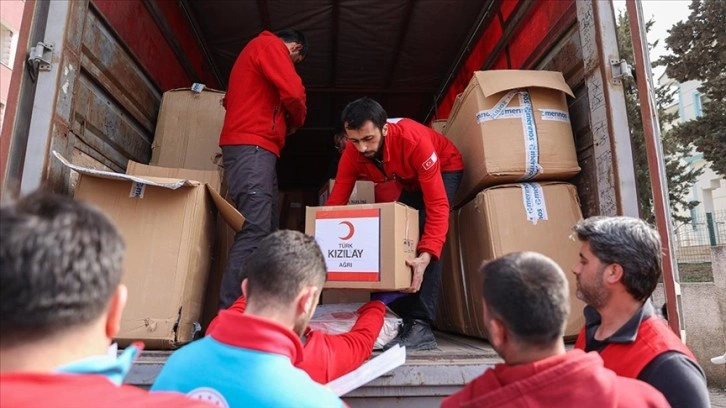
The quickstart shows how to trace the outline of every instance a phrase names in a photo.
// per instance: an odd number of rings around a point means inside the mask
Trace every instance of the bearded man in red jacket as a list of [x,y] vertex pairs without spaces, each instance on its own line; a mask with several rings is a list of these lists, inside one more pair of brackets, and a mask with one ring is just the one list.
[[441,263],[439,259],[448,229],[450,206],[460,185],[464,167],[460,152],[449,140],[432,129],[407,118],[389,119],[381,104],[365,96],[348,104],[341,115],[348,143],[340,159],[335,185],[325,205],[346,205],[357,179],[371,180],[376,183],[396,182],[403,190],[396,200],[419,210],[419,229],[423,232],[417,248],[417,257],[406,261],[413,273],[411,286],[405,292],[410,293],[391,303],[391,308],[403,318],[404,324],[397,337],[385,347],[400,344],[410,350],[424,350],[437,348],[437,344],[431,328],[431,323],[435,317],[441,277]]
[[669,406],[663,395],[651,386],[638,380],[620,377],[603,366],[603,361],[596,352],[586,353],[580,349],[566,352],[562,337],[570,308],[568,284],[565,274],[557,264],[546,256],[532,252],[510,253],[486,264],[479,271],[483,279],[482,287],[484,323],[492,346],[505,362],[487,370],[458,392],[443,401],[442,408],[466,407],[487,408],[527,407],[652,408]]
[[574,346],[580,349],[599,352],[607,367],[622,376],[639,379],[650,384],[663,393],[672,407],[710,407],[705,374],[690,351],[655,312],[649,299],[662,275],[662,252],[659,236],[656,230],[642,220],[630,217],[592,217],[578,223],[574,228],[576,236],[581,242],[580,261],[574,265],[572,271],[577,279],[577,296],[587,304],[584,311],[586,322]]
[[302,33],[294,30],[284,30],[275,34],[265,31],[249,42],[239,55],[232,69],[225,101],[226,113],[219,143],[222,148],[225,173],[230,198],[234,201],[238,210],[246,217],[245,225],[236,235],[227,260],[220,291],[220,308],[228,308],[241,294],[241,283],[246,275],[242,269],[245,259],[256,249],[259,242],[277,228],[278,189],[277,185],[276,162],[285,143],[285,139],[303,125],[306,115],[306,98],[305,89],[294,65],[302,62],[308,51],[307,42]]

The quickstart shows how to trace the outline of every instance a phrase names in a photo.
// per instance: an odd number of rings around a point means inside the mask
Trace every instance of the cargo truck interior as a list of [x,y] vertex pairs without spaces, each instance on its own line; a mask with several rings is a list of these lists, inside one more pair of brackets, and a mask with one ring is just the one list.
[[[331,159],[336,154],[331,135],[345,104],[361,96],[370,96],[380,101],[391,117],[409,117],[425,124],[448,115],[455,100],[465,88],[475,70],[502,69],[542,69],[562,72],[576,97],[567,99],[582,172],[572,180],[578,187],[584,215],[615,213],[621,204],[617,197],[632,170],[617,168],[628,160],[618,149],[630,153],[630,147],[614,141],[615,127],[628,125],[608,111],[593,129],[594,109],[613,95],[605,70],[609,55],[602,50],[614,47],[614,20],[610,6],[595,2],[511,0],[465,0],[373,1],[351,0],[260,1],[149,0],[138,1],[92,0],[72,3],[62,10],[68,17],[56,51],[67,66],[80,66],[57,80],[69,82],[73,98],[60,98],[55,107],[55,118],[62,118],[59,129],[37,142],[32,131],[26,143],[14,143],[8,160],[6,184],[10,190],[18,189],[22,179],[45,179],[58,190],[67,189],[68,172],[59,163],[28,153],[27,146],[42,142],[78,163],[123,172],[129,159],[148,164],[162,92],[200,82],[211,88],[225,90],[230,70],[241,49],[262,30],[299,29],[309,40],[309,56],[297,67],[307,90],[308,115],[304,126],[289,138],[278,165],[280,188],[316,190],[322,185]],[[41,4],[51,16],[60,3]]]

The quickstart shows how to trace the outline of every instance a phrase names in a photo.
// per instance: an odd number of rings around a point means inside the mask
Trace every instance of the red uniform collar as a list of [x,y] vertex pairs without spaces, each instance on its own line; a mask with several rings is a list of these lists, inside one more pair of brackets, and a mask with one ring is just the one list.
[[303,346],[298,336],[290,330],[270,320],[229,310],[221,310],[217,318],[219,322],[210,335],[217,341],[236,347],[283,355],[289,357],[293,365],[297,365],[303,360]]

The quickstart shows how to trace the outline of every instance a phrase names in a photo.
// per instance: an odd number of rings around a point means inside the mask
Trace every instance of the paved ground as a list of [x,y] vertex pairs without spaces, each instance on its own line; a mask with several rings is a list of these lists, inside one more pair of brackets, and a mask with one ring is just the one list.
[[726,389],[710,389],[710,393],[711,405],[714,408],[726,408]]

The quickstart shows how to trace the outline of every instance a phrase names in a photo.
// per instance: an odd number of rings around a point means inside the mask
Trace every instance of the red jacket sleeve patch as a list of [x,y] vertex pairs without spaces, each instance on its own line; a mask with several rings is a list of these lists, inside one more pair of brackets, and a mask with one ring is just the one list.
[[436,163],[438,159],[436,153],[437,152],[433,152],[431,156],[422,164],[424,171],[426,171],[433,167],[435,163]]

